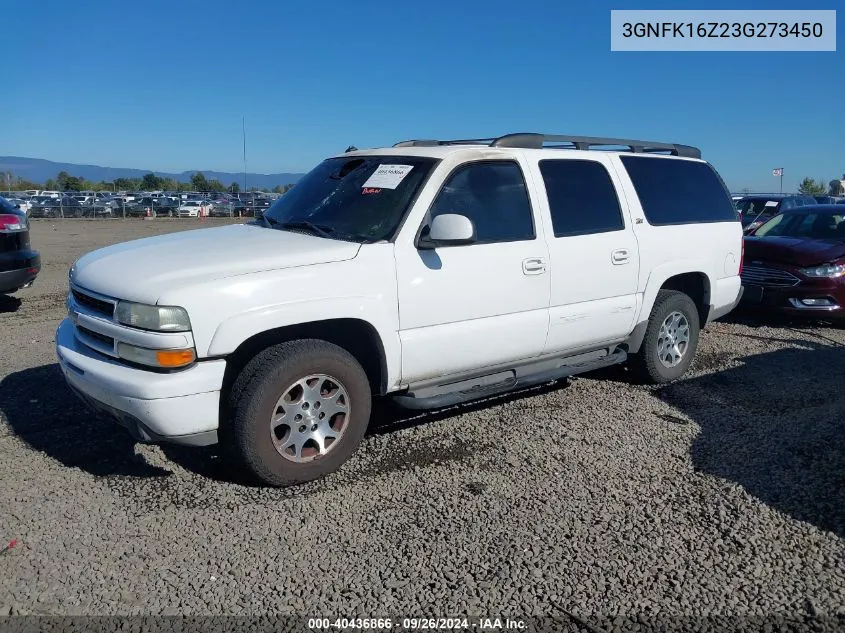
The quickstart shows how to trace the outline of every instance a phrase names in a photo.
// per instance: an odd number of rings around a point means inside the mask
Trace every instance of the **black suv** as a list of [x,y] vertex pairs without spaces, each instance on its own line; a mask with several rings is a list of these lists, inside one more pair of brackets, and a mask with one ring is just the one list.
[[809,195],[797,194],[752,194],[735,201],[735,206],[739,214],[743,229],[747,233],[761,225],[782,211],[797,207],[817,204],[816,200]]
[[30,248],[29,222],[25,212],[14,206],[4,198],[0,197],[0,293],[11,293],[32,284],[40,270],[41,265],[40,254]]

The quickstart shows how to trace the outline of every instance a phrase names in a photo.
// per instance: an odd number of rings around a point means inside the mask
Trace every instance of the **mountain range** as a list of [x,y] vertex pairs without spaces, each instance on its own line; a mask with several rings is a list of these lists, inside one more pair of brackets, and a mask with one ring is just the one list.
[[[55,178],[59,172],[65,171],[74,176],[96,182],[111,182],[117,178],[141,178],[150,171],[160,177],[172,178],[180,182],[189,182],[195,171],[201,171],[208,180],[216,179],[226,185],[236,182],[243,188],[244,182],[244,174],[204,170],[187,171],[179,173],[170,173],[158,171],[129,168],[119,168],[56,162],[42,159],[10,156],[0,156],[0,188],[7,186],[3,174],[8,173],[15,177],[42,184],[48,179]],[[246,173],[247,187],[272,188],[278,185],[293,184],[304,175],[300,173],[280,173],[270,174]]]

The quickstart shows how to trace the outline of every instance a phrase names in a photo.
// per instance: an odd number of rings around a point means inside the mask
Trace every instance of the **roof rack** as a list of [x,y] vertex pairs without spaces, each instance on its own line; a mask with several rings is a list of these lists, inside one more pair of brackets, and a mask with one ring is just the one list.
[[701,159],[701,152],[699,148],[687,145],[650,141],[582,136],[556,135],[548,135],[536,133],[515,133],[498,137],[456,140],[410,140],[397,143],[392,147],[428,147],[450,145],[479,145],[491,147],[500,147],[538,149],[548,148],[585,150],[605,148],[606,149],[623,148],[627,151],[638,153],[667,153],[671,155]]

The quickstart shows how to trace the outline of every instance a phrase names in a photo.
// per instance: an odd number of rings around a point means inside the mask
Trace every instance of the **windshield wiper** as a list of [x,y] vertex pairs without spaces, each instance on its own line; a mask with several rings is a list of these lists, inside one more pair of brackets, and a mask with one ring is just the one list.
[[281,229],[304,229],[325,238],[349,239],[366,243],[372,243],[373,239],[371,236],[362,234],[354,233],[340,232],[330,226],[321,224],[316,224],[306,220],[294,220],[283,222],[265,215],[264,219],[267,225]]
[[284,222],[269,218],[267,222],[282,229],[304,229],[325,238],[330,238],[331,234],[335,232],[333,228],[329,226],[316,224],[306,220],[295,220]]

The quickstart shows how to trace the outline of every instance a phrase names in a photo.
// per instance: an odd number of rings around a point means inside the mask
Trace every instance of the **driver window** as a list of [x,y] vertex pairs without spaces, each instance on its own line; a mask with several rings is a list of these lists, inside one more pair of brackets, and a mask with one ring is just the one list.
[[440,214],[453,213],[466,216],[474,223],[478,243],[486,243],[533,240],[535,236],[531,206],[520,166],[511,161],[473,163],[454,171],[438,194],[429,213],[431,219]]

